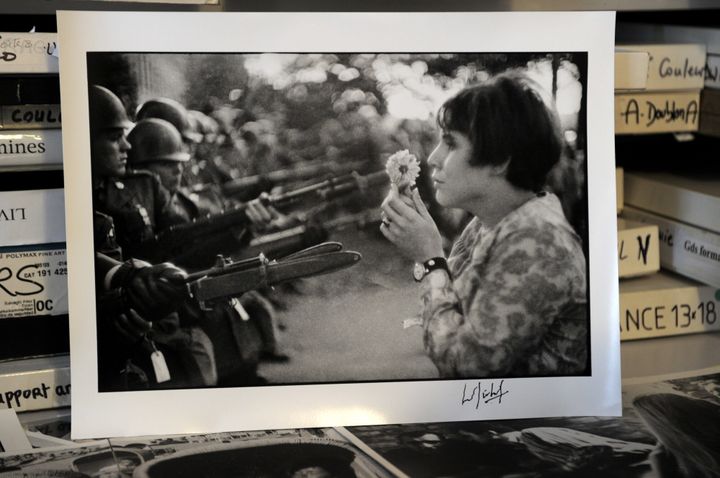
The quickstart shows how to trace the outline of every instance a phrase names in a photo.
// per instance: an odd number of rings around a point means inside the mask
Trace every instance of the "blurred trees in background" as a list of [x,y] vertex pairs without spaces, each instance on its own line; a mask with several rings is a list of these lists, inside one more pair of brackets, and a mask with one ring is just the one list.
[[[567,143],[566,156],[553,174],[554,190],[565,196],[566,212],[579,230],[584,227],[577,208],[585,190],[585,130],[586,53],[580,53],[374,54],[351,53],[333,54],[145,54],[89,53],[88,58],[89,83],[103,84],[120,95],[132,117],[137,105],[153,97],[171,97],[214,118],[229,141],[222,160],[232,164],[239,176],[268,172],[310,162],[363,162],[362,173],[381,169],[388,155],[400,149],[408,149],[424,162],[438,138],[434,116],[442,102],[467,85],[483,81],[509,68],[523,69],[544,87],[558,107]],[[424,170],[423,196],[429,198],[428,172]]]

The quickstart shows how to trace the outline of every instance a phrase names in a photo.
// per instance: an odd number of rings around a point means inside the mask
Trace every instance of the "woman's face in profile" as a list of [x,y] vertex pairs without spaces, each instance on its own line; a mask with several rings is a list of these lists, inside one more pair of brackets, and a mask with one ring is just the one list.
[[458,208],[468,210],[483,196],[491,179],[489,167],[472,165],[469,163],[473,152],[472,144],[468,136],[457,131],[450,130],[442,132],[441,140],[428,158],[428,165],[433,168],[432,178],[435,189],[435,197],[439,204],[445,207]]

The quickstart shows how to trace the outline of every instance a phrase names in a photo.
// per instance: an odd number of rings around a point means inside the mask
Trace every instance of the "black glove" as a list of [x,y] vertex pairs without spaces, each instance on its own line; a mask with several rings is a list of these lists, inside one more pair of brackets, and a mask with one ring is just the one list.
[[187,299],[187,292],[185,288],[185,279],[187,275],[183,270],[169,263],[153,265],[131,259],[130,261],[125,262],[113,277],[112,282],[113,287],[121,287],[127,306],[132,307],[145,317],[155,317],[164,315],[177,309],[179,305]]

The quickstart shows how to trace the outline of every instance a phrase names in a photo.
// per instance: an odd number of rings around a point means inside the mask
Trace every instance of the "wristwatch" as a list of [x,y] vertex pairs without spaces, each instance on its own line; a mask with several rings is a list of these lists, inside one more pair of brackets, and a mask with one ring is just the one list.
[[415,263],[413,270],[413,277],[416,282],[421,282],[424,277],[431,272],[435,270],[440,269],[444,270],[450,275],[449,268],[446,259],[442,257],[434,257],[422,263]]

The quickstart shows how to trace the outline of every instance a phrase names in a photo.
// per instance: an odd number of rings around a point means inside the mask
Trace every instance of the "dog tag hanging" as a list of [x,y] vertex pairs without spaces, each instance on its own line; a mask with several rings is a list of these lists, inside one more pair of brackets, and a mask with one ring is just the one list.
[[243,321],[247,321],[251,318],[250,317],[248,313],[241,303],[237,298],[232,298],[230,302],[233,308],[238,314]]
[[153,341],[148,339],[154,351],[150,355],[157,383],[161,383],[169,381],[171,378],[169,370],[163,354],[156,347]]

